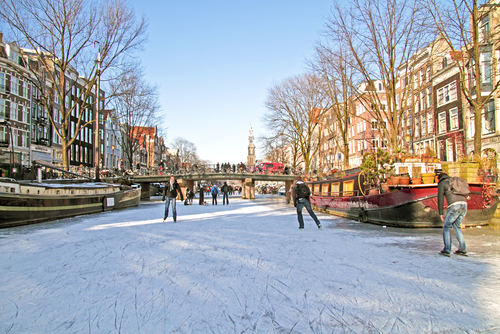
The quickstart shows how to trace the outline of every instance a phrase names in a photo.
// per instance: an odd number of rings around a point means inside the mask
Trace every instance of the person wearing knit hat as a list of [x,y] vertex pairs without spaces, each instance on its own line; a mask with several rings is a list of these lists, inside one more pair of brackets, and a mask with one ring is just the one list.
[[[467,212],[467,206],[466,197],[455,193],[451,191],[450,182],[450,178],[447,173],[441,171],[438,175],[438,208],[440,217],[443,222],[443,234],[444,248],[439,254],[450,257],[452,246],[451,229],[452,227],[459,243],[459,249],[454,254],[465,256],[467,256],[465,241],[460,226]],[[446,197],[447,205],[446,215],[444,215],[444,200]]]

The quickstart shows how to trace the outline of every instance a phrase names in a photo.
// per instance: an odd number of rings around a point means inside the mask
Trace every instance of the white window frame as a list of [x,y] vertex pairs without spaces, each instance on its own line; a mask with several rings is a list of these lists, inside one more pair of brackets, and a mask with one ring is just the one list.
[[457,130],[459,129],[458,109],[459,108],[454,108],[449,111],[449,115],[450,123],[449,121],[450,127],[450,131]]
[[438,114],[438,132],[439,134],[446,133],[447,129],[446,114],[446,112],[442,112]]

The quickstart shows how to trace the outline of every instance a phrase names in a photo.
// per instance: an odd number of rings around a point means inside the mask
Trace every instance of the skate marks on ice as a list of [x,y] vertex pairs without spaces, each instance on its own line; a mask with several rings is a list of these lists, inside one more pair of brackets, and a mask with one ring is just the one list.
[[[299,231],[294,207],[280,208],[234,199],[229,206],[178,206],[179,221],[162,223],[163,203],[147,203],[134,210],[125,210],[83,217],[67,226],[62,224],[38,230],[1,232],[0,249],[0,332],[61,333],[75,332],[157,333],[176,332],[250,333],[395,332],[458,332],[494,329],[499,323],[498,258],[444,258],[437,255],[441,240],[440,233],[409,237],[383,232],[336,229],[337,217],[318,215],[325,229],[318,232],[311,218],[304,214],[306,230]],[[419,240],[427,244],[435,241],[434,249],[416,247]]]

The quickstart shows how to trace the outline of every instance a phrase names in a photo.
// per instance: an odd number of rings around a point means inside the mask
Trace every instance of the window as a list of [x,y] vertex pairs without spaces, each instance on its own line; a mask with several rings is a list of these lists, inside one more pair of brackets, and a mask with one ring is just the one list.
[[438,130],[440,134],[446,132],[446,112],[440,112],[438,116],[438,126],[439,124]]
[[432,105],[432,89],[433,88],[429,87],[427,89],[427,108],[430,108]]
[[419,96],[420,96],[419,93],[416,93],[415,96],[416,107],[414,108],[414,112],[417,113],[420,111],[422,106],[421,107],[421,102]]
[[18,79],[15,77],[11,77],[11,93],[18,95]]
[[483,52],[481,55],[481,70],[482,82],[485,83],[490,83],[491,81],[491,53],[489,52]]
[[442,69],[444,69],[447,65],[447,57],[443,57],[442,62]]
[[428,113],[427,122],[427,130],[428,134],[432,134],[433,132],[433,117],[432,112],[430,112]]
[[353,194],[354,185],[354,181],[347,181],[343,182],[343,195],[346,196],[352,196]]
[[475,136],[475,121],[474,116],[471,116],[469,123],[469,137],[472,138]]
[[444,105],[445,104],[456,100],[457,98],[457,93],[456,82],[453,82],[437,90],[438,100],[437,102],[438,106]]
[[372,147],[373,149],[377,149],[379,145],[379,141],[378,138],[374,138],[373,140],[372,138]]
[[426,75],[428,83],[431,79],[431,68],[429,65],[427,68],[427,75]]
[[340,190],[340,183],[333,183],[332,186],[332,196],[339,196]]
[[416,117],[415,122],[415,136],[416,138],[420,137],[420,126],[419,117]]
[[7,58],[17,63],[18,61],[18,55],[16,51],[15,51],[11,48],[10,47],[9,57]]
[[489,18],[487,15],[482,21],[480,25],[480,42],[486,42],[489,38]]
[[373,130],[377,130],[378,128],[378,124],[377,120],[372,120],[371,122],[372,128]]
[[456,108],[454,108],[450,110],[450,130],[458,130],[459,126],[458,113],[458,109]]
[[420,96],[420,110],[423,111],[427,108],[426,105],[425,91],[422,91],[421,95]]
[[483,130],[482,128],[483,135],[486,134],[490,134],[495,132],[495,110],[494,101],[490,101],[485,105],[483,113]]
[[0,92],[5,93],[6,91],[7,79],[5,73],[0,73]]

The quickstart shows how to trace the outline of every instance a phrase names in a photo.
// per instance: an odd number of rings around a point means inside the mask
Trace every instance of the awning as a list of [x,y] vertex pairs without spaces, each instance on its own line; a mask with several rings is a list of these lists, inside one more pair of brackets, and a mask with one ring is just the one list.
[[32,161],[38,160],[39,161],[43,161],[52,163],[53,161],[53,159],[51,155],[47,153],[44,152],[32,151]]

